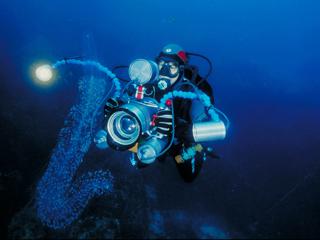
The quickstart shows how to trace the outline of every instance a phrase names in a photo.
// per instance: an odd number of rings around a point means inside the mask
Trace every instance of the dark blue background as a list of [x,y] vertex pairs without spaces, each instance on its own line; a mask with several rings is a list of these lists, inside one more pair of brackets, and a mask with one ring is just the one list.
[[[210,79],[216,98],[216,106],[224,111],[231,120],[232,125],[226,141],[217,143],[216,150],[223,157],[219,160],[208,160],[197,180],[191,184],[183,184],[173,164],[152,166],[141,173],[148,184],[155,185],[159,196],[159,207],[165,209],[184,209],[194,215],[212,217],[232,236],[271,237],[319,237],[320,211],[319,198],[320,136],[319,124],[320,116],[320,78],[318,73],[320,60],[320,2],[309,0],[224,0],[175,1],[169,0],[105,1],[63,1],[14,0],[0,2],[0,9],[1,149],[1,173],[5,174],[15,170],[20,172],[22,180],[3,200],[4,215],[2,222],[7,224],[12,215],[29,199],[30,189],[40,178],[68,110],[75,101],[77,90],[73,83],[80,74],[73,70],[65,70],[57,83],[50,88],[41,88],[33,83],[31,71],[33,65],[44,60],[52,63],[63,57],[83,54],[83,42],[87,34],[93,35],[96,58],[103,64],[110,67],[120,64],[127,64],[135,58],[154,58],[164,45],[171,42],[178,43],[188,51],[202,53],[214,61],[214,74]],[[111,172],[121,169],[123,174],[132,170],[126,160],[108,159]],[[206,70],[205,62],[194,60],[204,74]],[[173,199],[184,199],[181,203]]]

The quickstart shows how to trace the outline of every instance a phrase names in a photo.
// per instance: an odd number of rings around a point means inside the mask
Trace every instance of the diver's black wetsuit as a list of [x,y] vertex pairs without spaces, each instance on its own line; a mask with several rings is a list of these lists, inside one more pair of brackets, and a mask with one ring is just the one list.
[[[193,122],[200,121],[194,116],[191,112],[191,108],[196,108],[197,114],[206,115],[206,111],[203,106],[199,101],[184,99],[176,98],[173,102],[174,109],[175,129],[175,137],[177,141],[164,155],[158,158],[159,161],[163,161],[166,157],[170,156],[172,158],[182,153],[182,149],[187,148],[194,145],[191,141],[187,136],[187,129],[191,127]],[[181,79],[178,81],[171,87],[164,92],[158,93],[155,98],[159,101],[164,94],[171,91],[176,90],[186,91],[190,92],[194,92],[193,87],[186,83],[190,82],[197,86],[199,89],[209,96],[212,104],[214,104],[214,99],[213,92],[212,88],[209,83],[197,74],[193,77],[193,72],[189,69],[184,70],[184,79]],[[203,161],[203,154],[197,152],[195,159],[195,168],[193,173],[192,169],[192,165],[191,160],[185,161],[182,163],[178,163],[174,160],[176,163],[179,172],[183,179],[187,182],[193,181],[198,174],[201,168]]]

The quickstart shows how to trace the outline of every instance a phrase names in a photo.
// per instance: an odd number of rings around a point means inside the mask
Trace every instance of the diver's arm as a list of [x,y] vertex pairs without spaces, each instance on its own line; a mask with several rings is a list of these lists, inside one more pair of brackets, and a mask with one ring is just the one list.
[[176,136],[181,139],[184,143],[194,143],[195,141],[193,137],[193,131],[192,133],[193,124],[195,123],[209,120],[209,115],[208,115],[206,107],[199,101],[201,100],[193,100],[189,111],[191,121],[186,121],[185,119],[177,117],[176,119],[175,130],[175,136]]
[[172,111],[169,109],[163,109],[159,111],[158,112],[154,121],[156,128],[157,132],[164,136],[168,136],[171,135],[173,127],[172,124],[172,120],[173,116],[172,115]]
[[[195,142],[193,136],[192,130],[194,122],[195,123],[209,121],[210,119],[208,112],[209,109],[203,105],[203,104],[199,99],[196,99],[192,100],[191,105],[189,111],[189,117],[190,121],[187,121],[182,118],[179,118],[179,115],[176,121],[176,125],[175,129],[176,133],[175,135],[182,139],[184,142],[188,142],[190,143]],[[214,102],[213,90],[208,81],[204,80],[199,84],[198,88],[207,95],[210,99],[211,104],[215,103]],[[199,77],[199,80],[197,77],[197,82],[198,82],[203,78]]]

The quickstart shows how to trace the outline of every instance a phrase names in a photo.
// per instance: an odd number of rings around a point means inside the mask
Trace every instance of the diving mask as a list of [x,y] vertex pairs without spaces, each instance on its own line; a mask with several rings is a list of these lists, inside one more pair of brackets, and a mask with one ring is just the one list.
[[178,76],[180,74],[179,63],[175,61],[169,60],[171,61],[165,61],[164,59],[160,59],[158,62],[159,74],[161,76],[165,76],[170,78],[174,78]]

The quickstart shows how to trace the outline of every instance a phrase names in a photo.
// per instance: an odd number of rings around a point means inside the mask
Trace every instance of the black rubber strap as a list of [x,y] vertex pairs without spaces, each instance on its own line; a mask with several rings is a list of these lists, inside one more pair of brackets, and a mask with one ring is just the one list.
[[155,122],[156,124],[163,123],[171,123],[172,121],[172,119],[167,118],[163,118],[160,117],[156,118]]
[[166,136],[170,134],[172,132],[167,130],[166,130],[158,128],[157,127],[157,132],[158,132]]

